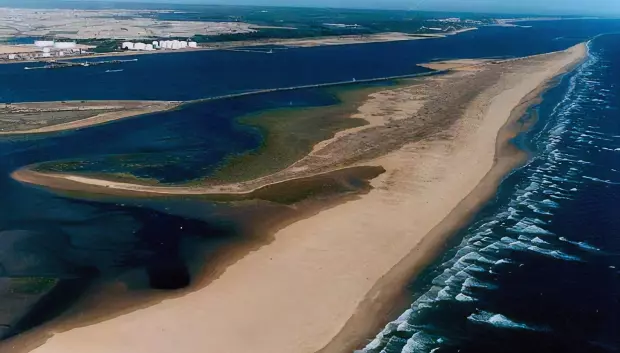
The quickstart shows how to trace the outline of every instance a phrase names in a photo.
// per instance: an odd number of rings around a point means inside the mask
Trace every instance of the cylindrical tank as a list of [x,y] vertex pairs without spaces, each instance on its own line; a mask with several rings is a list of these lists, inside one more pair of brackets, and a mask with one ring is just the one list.
[[188,47],[193,48],[197,48],[197,42],[189,42],[188,45]]
[[145,50],[150,51],[154,50],[154,48],[152,44],[146,44]]
[[146,44],[144,43],[139,42],[134,44],[134,49],[137,50],[145,50],[146,48]]
[[153,41],[152,44],[153,47],[159,47],[159,42],[157,41]]
[[122,49],[124,49],[133,50],[134,48],[134,43],[130,42],[123,42],[122,45]]
[[180,41],[180,47],[183,48],[187,48],[188,44],[188,42],[184,41]]
[[43,47],[43,52],[46,53],[50,53],[50,48],[49,47],[45,47],[44,49]]
[[54,41],[49,41],[39,40],[34,42],[35,46],[40,47],[53,47],[54,45]]

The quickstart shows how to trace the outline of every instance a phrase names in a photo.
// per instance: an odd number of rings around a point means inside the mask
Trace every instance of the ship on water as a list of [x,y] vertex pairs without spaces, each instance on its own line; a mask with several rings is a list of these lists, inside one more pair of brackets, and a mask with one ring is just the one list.
[[129,59],[127,60],[118,60],[96,61],[77,62],[69,61],[45,61],[46,65],[42,66],[34,67],[25,67],[24,70],[43,69],[56,69],[74,67],[87,67],[100,65],[113,64],[118,64],[130,62],[135,62],[139,59]]

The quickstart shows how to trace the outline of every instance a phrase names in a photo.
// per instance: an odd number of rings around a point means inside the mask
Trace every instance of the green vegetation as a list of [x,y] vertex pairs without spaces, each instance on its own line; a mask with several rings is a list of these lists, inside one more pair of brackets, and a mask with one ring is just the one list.
[[[243,6],[216,6],[203,5],[199,6],[187,6],[187,12],[181,13],[166,13],[158,14],[157,18],[167,20],[208,21],[233,21],[250,23],[259,26],[275,28],[259,28],[257,33],[233,34],[214,36],[194,36],[194,40],[204,43],[266,39],[282,39],[307,38],[325,36],[364,35],[385,32],[400,32],[412,34],[438,33],[428,28],[440,28],[445,31],[480,25],[492,22],[493,18],[502,17],[495,15],[483,15],[467,13],[445,13],[410,11],[313,8],[271,7]],[[462,22],[438,22],[430,20],[450,18],[461,18]]]
[[238,118],[238,123],[259,128],[264,138],[262,146],[256,150],[240,155],[230,157],[219,170],[204,180],[205,182],[218,181],[234,182],[252,179],[277,172],[287,167],[307,155],[316,143],[331,138],[339,131],[364,125],[367,121],[350,117],[356,112],[360,101],[364,99],[367,95],[380,89],[379,87],[367,86],[363,88],[344,88],[332,89],[333,94],[337,96],[341,103],[325,107],[281,109],[260,112]]
[[95,46],[95,48],[91,50],[96,53],[104,53],[121,51],[120,47],[122,41],[114,39],[83,39],[81,40],[77,40],[78,44],[88,45]]
[[22,277],[18,278],[11,278],[11,287],[10,291],[16,294],[33,295],[44,294],[54,288],[58,282],[58,278],[40,277]]

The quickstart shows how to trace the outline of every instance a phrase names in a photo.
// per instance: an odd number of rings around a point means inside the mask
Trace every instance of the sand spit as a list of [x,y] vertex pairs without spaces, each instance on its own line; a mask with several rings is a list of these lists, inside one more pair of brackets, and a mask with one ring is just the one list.
[[158,112],[173,109],[179,106],[181,102],[157,101],[64,101],[62,102],[45,102],[0,104],[0,135],[36,134],[70,130],[106,123],[124,118]]
[[[288,169],[265,178],[231,187],[231,191],[242,191],[285,179],[349,165],[382,165],[387,171],[373,181],[374,190],[358,199],[326,210],[278,231],[273,242],[251,253],[227,269],[217,280],[196,292],[90,326],[56,334],[32,353],[63,353],[73,351],[87,351],[93,353],[142,352],[154,353],[207,351],[233,353],[282,353],[345,352],[374,335],[374,320],[386,315],[395,296],[402,288],[403,278],[420,269],[444,242],[445,238],[494,190],[494,186],[513,164],[502,158],[502,151],[506,151],[507,123],[527,106],[527,100],[550,80],[586,57],[586,46],[580,45],[566,51],[482,66],[480,70],[455,72],[444,76],[413,80],[410,87],[398,88],[389,94],[370,97],[359,113],[374,105],[377,123],[331,141]],[[409,110],[393,119],[394,112],[408,104]],[[409,104],[413,96],[423,104]],[[21,348],[16,340],[12,347]]]
[[456,60],[438,61],[427,63],[419,64],[417,65],[434,70],[476,70],[479,66],[490,63],[497,60],[487,59],[458,59]]

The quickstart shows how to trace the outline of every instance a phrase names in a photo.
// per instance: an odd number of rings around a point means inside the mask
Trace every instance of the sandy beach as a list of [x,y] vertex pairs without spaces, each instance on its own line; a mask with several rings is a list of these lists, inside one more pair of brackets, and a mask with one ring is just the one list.
[[382,166],[387,171],[372,181],[373,190],[367,194],[294,223],[278,231],[272,242],[252,252],[227,268],[222,275],[207,286],[183,297],[168,300],[100,323],[63,332],[48,332],[52,337],[37,348],[38,342],[8,342],[7,351],[47,353],[86,351],[93,353],[133,352],[138,353],[194,353],[200,351],[235,353],[325,353],[350,351],[364,345],[387,320],[405,284],[440,251],[448,237],[474,214],[483,202],[493,195],[502,177],[524,158],[507,141],[523,128],[517,121],[552,79],[579,63],[586,57],[586,47],[582,44],[562,52],[478,65],[473,69],[455,71],[445,75],[414,79],[406,86],[371,94],[353,117],[368,119],[369,125],[338,133],[335,137],[316,146],[311,154],[282,171],[259,179],[237,184],[199,187],[158,187],[117,183],[76,176],[39,174],[26,169],[15,172],[14,177],[23,182],[70,190],[125,191],[172,194],[229,192],[244,193],[272,184],[351,166]]

